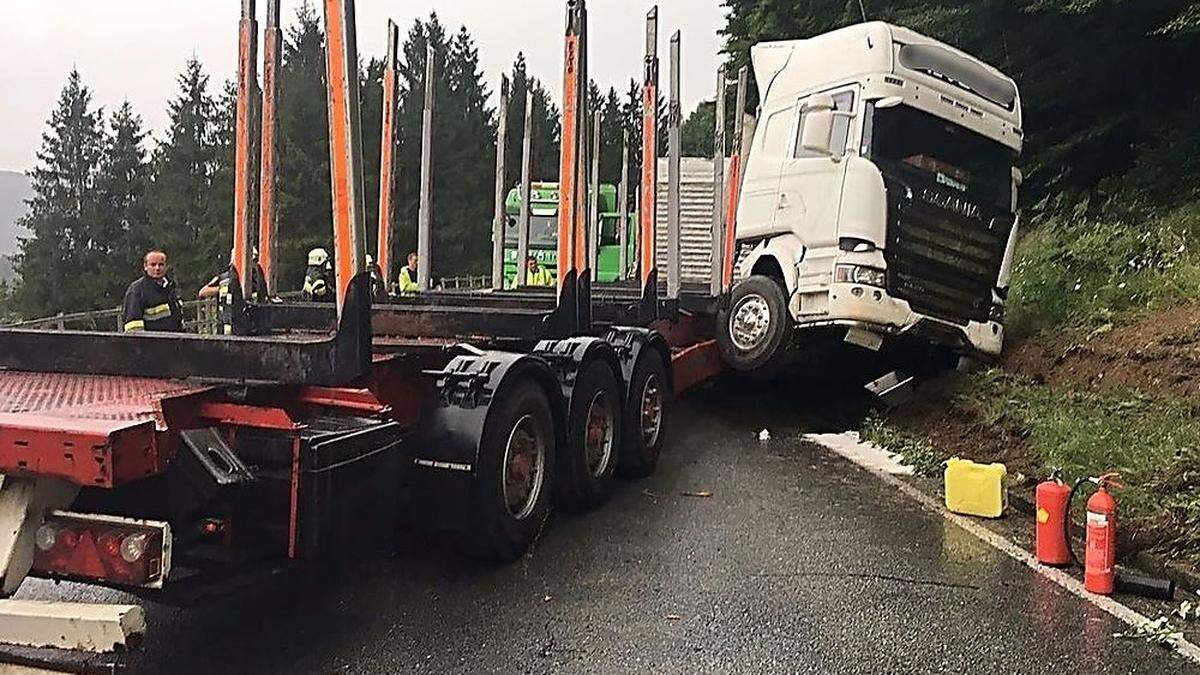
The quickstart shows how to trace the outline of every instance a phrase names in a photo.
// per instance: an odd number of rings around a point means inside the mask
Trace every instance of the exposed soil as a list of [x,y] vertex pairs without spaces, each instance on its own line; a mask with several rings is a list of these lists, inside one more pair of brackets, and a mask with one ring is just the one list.
[[1162,311],[1139,321],[1086,335],[1041,336],[1036,340],[1026,340],[1015,343],[1006,351],[1002,364],[1004,368],[1052,386],[1105,389],[1135,389],[1147,395],[1181,398],[1200,402],[1200,304],[1189,304]]
[[[1138,321],[1085,334],[1078,332],[1015,342],[1006,349],[1001,367],[1048,386],[1079,390],[1135,390],[1150,397],[1184,399],[1200,405],[1200,302],[1161,311]],[[1031,496],[1041,465],[1018,425],[1002,420],[998,425],[979,419],[972,412],[949,404],[963,379],[952,375],[925,383],[912,402],[890,413],[889,421],[897,427],[928,439],[943,456],[963,455],[982,462],[1004,462],[1008,468],[1012,487]],[[1177,514],[1166,512],[1155,518],[1127,520],[1119,536],[1122,554],[1155,548],[1171,557],[1194,557],[1197,538]],[[1158,488],[1176,493],[1200,484],[1200,470],[1178,475],[1164,475]]]
[[[962,456],[978,462],[999,462],[1005,464],[1015,485],[1030,481],[1037,471],[1038,463],[1020,428],[1004,421],[997,426],[980,419],[970,411],[949,404],[962,380],[953,374],[922,383],[912,402],[897,409],[889,415],[889,421],[897,427],[928,439],[943,457]],[[1018,474],[1025,477],[1024,481],[1018,479]]]

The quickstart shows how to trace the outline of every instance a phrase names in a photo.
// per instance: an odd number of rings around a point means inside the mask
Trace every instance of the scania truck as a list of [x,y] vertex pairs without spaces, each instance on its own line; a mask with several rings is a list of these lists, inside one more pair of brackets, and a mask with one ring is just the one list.
[[873,350],[899,335],[982,358],[998,356],[1004,339],[1003,314],[1017,229],[1017,192],[1022,177],[1015,165],[1023,140],[1021,103],[1016,83],[1000,71],[963,52],[902,27],[872,21],[808,39],[762,43],[752,48],[752,62],[761,100],[737,206],[738,281],[718,318],[717,337],[726,363],[737,370],[758,370],[802,342],[795,337],[822,329],[840,340]]

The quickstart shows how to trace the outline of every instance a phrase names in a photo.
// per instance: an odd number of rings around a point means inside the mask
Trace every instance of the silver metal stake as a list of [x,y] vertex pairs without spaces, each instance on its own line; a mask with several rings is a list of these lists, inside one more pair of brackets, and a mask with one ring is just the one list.
[[432,45],[428,45],[425,78],[425,95],[424,100],[418,228],[418,277],[417,282],[419,291],[427,291],[430,287],[432,209],[433,209],[432,183],[433,179],[432,173],[435,107],[435,53]]
[[626,129],[623,134],[623,141],[621,175],[617,198],[618,202],[618,243],[620,248],[619,252],[618,281],[623,281],[628,277],[629,261],[628,250],[629,244],[629,133]]
[[502,76],[500,92],[499,116],[497,136],[494,215],[493,230],[492,285],[493,290],[503,289],[504,271],[505,225],[507,219],[505,205],[506,192],[505,177],[505,158],[506,150],[509,98],[509,84],[507,76]]
[[670,90],[668,139],[669,143],[668,172],[668,250],[667,299],[675,299],[679,298],[681,287],[681,221],[680,198],[681,148],[681,126],[682,120],[680,86],[681,33],[677,30],[670,40]]
[[587,245],[588,262],[592,281],[596,281],[598,277],[598,251],[601,233],[599,209],[600,198],[599,159],[600,155],[602,111],[596,110],[593,116],[593,127],[590,162],[589,201],[589,231]]
[[713,214],[711,238],[711,261],[710,294],[715,297],[721,293],[723,263],[725,212],[725,201],[724,197],[726,140],[725,134],[726,116],[726,67],[723,65],[718,68],[715,107],[715,117],[713,165]]
[[516,264],[517,272],[515,284],[519,287],[528,284],[526,260],[529,254],[529,246],[531,211],[530,201],[531,197],[533,122],[533,88],[527,87],[526,95],[520,197],[521,205],[518,226],[518,240]]

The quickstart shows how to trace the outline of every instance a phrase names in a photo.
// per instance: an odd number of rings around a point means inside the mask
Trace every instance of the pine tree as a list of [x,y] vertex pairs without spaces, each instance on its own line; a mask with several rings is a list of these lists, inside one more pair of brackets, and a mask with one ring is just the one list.
[[712,157],[714,149],[715,105],[714,101],[702,101],[682,125],[681,133],[682,139],[682,155],[692,157]]
[[450,39],[435,13],[427,21],[415,21],[402,47],[400,96],[398,119],[400,130],[396,221],[397,233],[394,254],[397,260],[416,248],[416,227],[419,209],[421,139],[425,84],[426,46],[432,44],[436,60],[434,88],[437,102],[434,130],[434,238],[432,268],[436,277],[483,272],[490,258],[491,187],[494,183],[495,113],[487,104],[489,91],[480,74],[477,48],[464,27]]
[[101,254],[95,262],[95,291],[109,304],[117,304],[130,280],[137,275],[142,255],[151,242],[147,197],[151,168],[144,142],[147,136],[141,117],[134,112],[131,104],[126,100],[109,119],[109,131],[96,181],[96,191],[100,204],[100,216],[97,222],[97,252]]
[[320,16],[306,0],[297,13],[295,24],[288,29],[283,51],[280,110],[280,156],[278,188],[279,219],[276,234],[279,244],[278,275],[281,290],[297,289],[302,286],[307,252],[312,248],[323,247],[332,252],[330,166],[326,80],[325,40]]
[[482,273],[490,266],[491,244],[489,235],[493,211],[492,198],[494,181],[496,130],[495,112],[488,104],[489,90],[480,71],[478,49],[465,26],[460,28],[448,46],[445,73],[449,86],[448,96],[438,114],[437,136],[439,145],[435,158],[435,169],[441,178],[436,191],[436,223],[438,227],[434,234],[434,254],[435,274],[442,276]]
[[509,136],[506,153],[506,185],[516,186],[521,178],[526,91],[533,91],[533,129],[531,175],[531,181],[555,182],[558,178],[559,166],[559,147],[561,128],[558,109],[541,81],[527,72],[527,64],[523,53],[518,53],[510,74],[511,88],[508,122]]
[[[163,248],[168,254],[172,276],[183,289],[193,289],[206,282],[228,259],[232,210],[213,198],[213,188],[226,182],[217,180],[222,136],[218,126],[220,108],[208,92],[209,78],[196,58],[190,59],[178,79],[180,92],[177,98],[169,103],[170,122],[166,140],[156,150],[154,160],[155,176],[150,191],[152,246]],[[224,244],[217,247],[223,236]]]
[[[29,212],[20,222],[33,235],[20,241],[20,251],[14,258],[19,283],[14,291],[13,304],[20,314],[31,317],[96,308],[103,301],[88,282],[93,269],[86,264],[94,262],[95,226],[101,211],[94,189],[104,150],[103,111],[92,107],[92,95],[77,70],[72,70],[51,116],[38,153],[38,165],[30,172],[34,193]],[[69,275],[71,283],[63,282]]]

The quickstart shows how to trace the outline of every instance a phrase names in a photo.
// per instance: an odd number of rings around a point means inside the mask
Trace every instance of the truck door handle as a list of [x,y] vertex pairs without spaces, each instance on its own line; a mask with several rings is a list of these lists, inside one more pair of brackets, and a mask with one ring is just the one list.
[[780,193],[777,204],[777,209],[786,209],[789,205],[786,193]]

